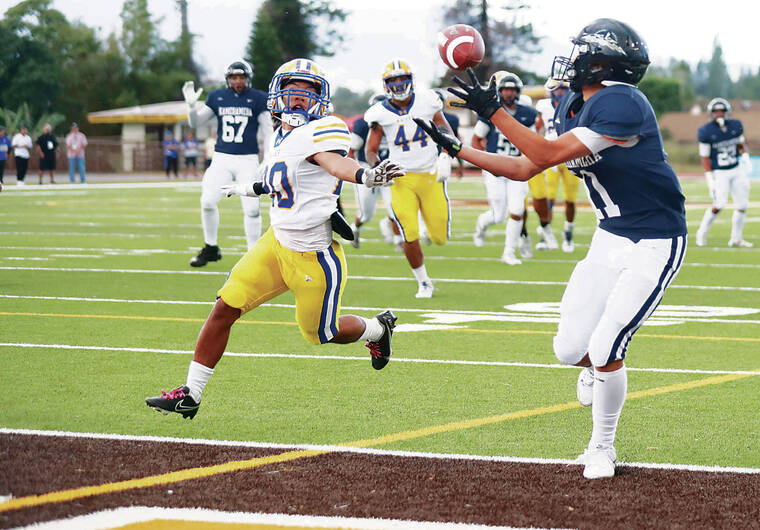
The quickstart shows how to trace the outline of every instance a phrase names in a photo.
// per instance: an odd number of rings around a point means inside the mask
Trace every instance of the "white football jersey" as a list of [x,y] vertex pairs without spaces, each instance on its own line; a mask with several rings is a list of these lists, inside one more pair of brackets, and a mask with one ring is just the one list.
[[374,123],[379,124],[383,129],[385,137],[388,141],[389,157],[392,161],[399,164],[408,172],[434,172],[437,164],[438,151],[437,146],[428,136],[412,119],[416,117],[431,121],[437,112],[442,110],[442,103],[437,94],[431,89],[415,91],[410,105],[405,109],[401,110],[388,101],[378,102],[367,110],[364,117],[367,123],[372,127]]
[[541,115],[544,125],[546,131],[545,136],[548,139],[556,139],[557,135],[553,120],[555,112],[555,109],[551,102],[551,98],[546,98],[538,101],[535,107],[536,109]]
[[264,182],[274,194],[270,211],[270,222],[275,229],[294,230],[305,230],[327,223],[331,215],[337,208],[337,199],[340,193],[340,180],[321,167],[305,159],[319,152],[337,151],[347,155],[350,145],[350,139],[348,127],[341,119],[333,116],[327,116],[286,132],[280,128],[272,136],[264,173]]

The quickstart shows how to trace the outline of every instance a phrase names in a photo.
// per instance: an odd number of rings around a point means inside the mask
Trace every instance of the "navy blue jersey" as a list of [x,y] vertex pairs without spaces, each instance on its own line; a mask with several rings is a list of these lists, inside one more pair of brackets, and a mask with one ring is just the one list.
[[[352,132],[362,138],[363,142],[361,147],[355,153],[357,161],[367,164],[365,153],[366,141],[368,137],[370,129],[368,124],[363,117],[359,117],[354,123],[352,128]],[[383,136],[378,151],[378,156],[380,161],[387,159],[389,155],[389,151],[387,146],[387,142]]]
[[[521,155],[519,149],[515,146],[492,124],[488,121],[478,117],[478,119],[489,125],[489,132],[486,137],[486,152],[499,153],[516,157]],[[518,122],[527,127],[534,126],[538,113],[534,108],[527,106],[517,104],[513,116]]]
[[710,163],[713,170],[719,170],[732,169],[738,165],[740,156],[739,145],[743,140],[743,125],[739,120],[727,119],[723,129],[714,121],[710,121],[698,129],[698,141],[703,144],[708,144],[710,147]]
[[635,86],[618,84],[606,87],[595,93],[587,102],[583,102],[581,93],[573,93],[562,99],[555,113],[554,124],[559,135],[577,127],[585,127],[607,138],[621,140],[637,137],[633,146],[614,145],[598,153],[566,162],[567,167],[576,175],[583,178],[598,217],[600,228],[635,241],[648,238],[670,238],[686,234],[684,196],[674,170],[668,163],[654,111],[645,96]]
[[215,148],[216,152],[238,155],[257,154],[259,150],[257,141],[258,123],[259,114],[267,110],[267,93],[256,89],[248,88],[238,93],[228,88],[213,90],[207,97],[206,104],[218,118],[217,140]]

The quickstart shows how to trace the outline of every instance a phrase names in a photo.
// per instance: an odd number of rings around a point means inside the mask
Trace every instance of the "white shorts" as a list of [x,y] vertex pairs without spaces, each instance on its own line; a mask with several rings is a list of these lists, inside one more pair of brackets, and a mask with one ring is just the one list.
[[[222,197],[221,186],[237,182],[252,182],[258,178],[259,160],[257,154],[245,155],[233,155],[225,153],[215,152],[210,166],[203,175],[202,184],[201,204],[202,208],[215,209]],[[259,216],[260,202],[259,197],[240,197],[244,212],[248,215]]]
[[357,203],[357,212],[356,216],[362,224],[369,222],[373,217],[376,210],[378,198],[382,197],[388,216],[392,217],[393,213],[391,207],[391,191],[390,186],[376,187],[370,188],[362,184],[354,184],[354,190]]
[[497,223],[503,222],[506,217],[506,213],[517,216],[522,216],[525,210],[525,199],[529,190],[528,182],[510,180],[504,177],[498,177],[485,170],[482,171],[483,179],[486,189],[488,201]]
[[722,209],[727,207],[729,191],[735,208],[739,210],[746,210],[749,201],[750,183],[749,178],[739,165],[733,168],[725,170],[712,170],[713,177],[712,183],[708,181],[708,186],[710,190],[713,202],[713,207],[717,209]]
[[560,306],[560,320],[554,342],[554,350],[558,359],[567,364],[577,364],[587,352],[593,365],[599,367],[624,358],[629,343],[633,335],[657,307],[667,287],[676,276],[684,259],[687,245],[685,236],[663,239],[642,239],[638,243],[597,228],[585,258],[577,264],[566,287]]

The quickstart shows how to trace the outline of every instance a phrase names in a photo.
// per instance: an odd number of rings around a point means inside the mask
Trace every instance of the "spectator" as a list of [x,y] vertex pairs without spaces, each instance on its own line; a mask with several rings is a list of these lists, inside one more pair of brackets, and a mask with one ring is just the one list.
[[49,171],[50,183],[55,185],[54,175],[54,171],[56,167],[56,152],[58,144],[56,137],[52,132],[52,128],[50,124],[44,124],[44,134],[39,136],[36,142],[40,159],[39,164],[39,184],[42,184],[44,171]]
[[69,175],[70,183],[75,183],[75,169],[78,168],[81,183],[86,183],[85,174],[85,148],[88,142],[85,135],[79,131],[78,123],[72,123],[69,134],[66,137],[67,153],[69,164]]
[[183,143],[185,162],[185,166],[183,174],[186,179],[191,167],[193,177],[197,177],[197,159],[199,143],[194,137],[193,132],[188,132]]
[[33,145],[31,137],[27,133],[27,128],[22,126],[19,133],[15,134],[12,140],[12,146],[14,150],[17,174],[17,185],[21,186],[25,185],[24,179],[26,175],[30,153]]
[[8,152],[12,146],[11,140],[5,135],[5,128],[0,125],[0,185],[3,181],[4,171]]
[[166,177],[170,179],[170,172],[174,173],[175,178],[178,178],[178,165],[179,143],[174,138],[171,132],[167,131],[165,134],[165,138],[163,142],[164,152],[164,162],[166,173]]
[[214,129],[204,142],[205,158],[205,168],[207,169],[210,167],[215,149],[217,137],[216,131]]

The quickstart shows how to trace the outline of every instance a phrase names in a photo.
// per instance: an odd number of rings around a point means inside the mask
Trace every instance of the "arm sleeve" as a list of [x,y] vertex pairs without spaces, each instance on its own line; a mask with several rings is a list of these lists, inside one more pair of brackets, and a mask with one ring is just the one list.
[[699,145],[699,153],[700,157],[709,157],[711,152],[711,145],[707,143],[700,142]]
[[257,142],[259,146],[259,151],[262,155],[262,159],[267,157],[271,137],[273,133],[273,124],[271,114],[268,110],[259,112],[258,119]]
[[364,139],[355,133],[350,133],[350,147],[354,152],[359,151],[363,147],[364,143]]
[[188,124],[193,128],[197,127],[212,118],[215,114],[214,110],[210,108],[206,103],[199,109],[195,106],[188,105]]
[[598,153],[603,150],[609,147],[616,146],[629,147],[637,143],[637,136],[623,142],[613,140],[586,127],[577,127],[568,131],[573,134],[594,154]]
[[472,133],[482,139],[487,137],[490,130],[490,125],[483,121],[479,119],[476,124]]

